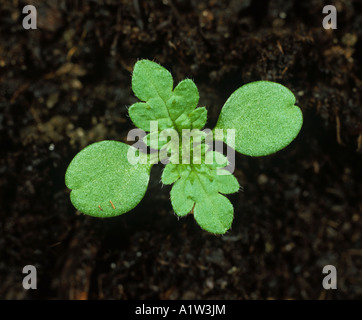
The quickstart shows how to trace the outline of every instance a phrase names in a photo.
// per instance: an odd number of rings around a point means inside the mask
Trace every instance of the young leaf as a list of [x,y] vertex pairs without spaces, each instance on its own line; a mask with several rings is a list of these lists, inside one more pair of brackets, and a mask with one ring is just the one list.
[[296,100],[292,92],[287,88],[280,84],[267,81],[257,81],[245,85],[235,91],[228,99],[223,107],[215,128],[222,129],[235,129],[235,150],[243,154],[253,156],[262,156],[274,153],[287,146],[296,137],[300,130],[303,122],[302,112],[298,107],[294,105]]
[[[199,165],[191,164],[180,164],[176,165],[171,163],[167,164],[162,176],[162,182],[166,184],[174,183],[170,193],[171,202],[175,213],[179,216],[186,216],[194,207],[194,217],[198,224],[206,231],[216,234],[224,234],[231,226],[233,218],[233,207],[229,200],[222,195],[237,192],[240,188],[236,178],[230,174],[221,176],[215,161],[210,164],[203,163]],[[218,153],[213,151],[208,151],[214,160]]]
[[188,179],[181,178],[175,182],[171,190],[170,195],[172,205],[174,210],[177,215],[182,217],[183,216],[187,215],[192,209],[194,205],[194,201],[190,196],[191,181]]
[[150,121],[158,121],[158,130],[164,130],[173,127],[173,123],[169,116],[164,103],[162,99],[158,98],[153,98],[146,103],[140,102],[133,104],[129,109],[129,114],[134,124],[139,128],[143,130],[148,132],[151,130],[150,125]]
[[120,215],[133,209],[143,198],[148,185],[151,165],[147,164],[137,164],[133,165],[128,161],[127,156],[129,149],[133,147],[118,141],[101,141],[90,145],[85,148],[76,155],[71,162],[66,172],[65,181],[68,188],[72,190],[70,195],[71,201],[75,208],[84,213],[92,216],[101,217],[107,217]]
[[198,90],[194,82],[190,79],[185,79],[178,84],[174,89],[172,97],[168,103],[169,106],[170,116],[172,120],[175,120],[183,114],[187,115],[191,112],[196,108],[199,101],[199,95]]
[[194,210],[194,215],[195,219],[201,228],[211,233],[218,234],[224,234],[231,226],[233,219],[233,214],[234,210],[232,205],[228,199],[220,194],[210,195],[208,197],[206,191],[203,198],[196,202]]
[[205,125],[207,120],[207,111],[205,107],[199,107],[190,113],[189,116],[191,123],[191,128],[194,129],[200,129],[204,128]]
[[135,64],[132,80],[132,88],[136,96],[144,102],[140,102],[136,103],[129,108],[129,114],[131,119],[136,126],[146,131],[150,131],[150,121],[154,120],[158,120],[158,127],[159,131],[169,128],[173,128],[179,132],[183,129],[188,129],[195,128],[200,129],[205,125],[207,117],[207,110],[204,108],[197,108],[199,97],[198,90],[194,82],[190,79],[186,79],[182,81],[173,90],[173,80],[171,75],[166,69],[154,62],[147,60],[140,60]]
[[181,165],[179,164],[168,163],[165,167],[162,174],[161,179],[162,183],[168,185],[173,183],[180,178],[180,174],[178,168]]
[[132,88],[136,96],[142,101],[148,101],[153,98],[160,97],[163,101],[167,101],[171,97],[172,93],[173,85],[173,79],[171,73],[166,69],[154,62],[147,60],[138,60],[134,67],[132,78]]

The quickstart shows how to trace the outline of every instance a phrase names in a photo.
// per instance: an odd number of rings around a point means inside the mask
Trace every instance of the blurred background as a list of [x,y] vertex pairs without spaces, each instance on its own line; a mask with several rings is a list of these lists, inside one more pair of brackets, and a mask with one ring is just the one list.
[[[329,3],[337,8],[337,29],[325,30],[322,25],[324,1],[262,0],[258,1],[174,0],[152,1],[136,0],[12,1],[0,2],[0,299],[362,299],[362,206],[361,191],[362,114],[361,110],[362,52],[362,5],[360,1],[336,0]],[[304,125],[298,137],[286,148],[274,155],[258,158],[237,155],[235,174],[244,190],[229,197],[235,208],[235,218],[231,229],[225,236],[213,236],[200,229],[191,215],[179,220],[173,212],[169,198],[170,188],[159,183],[163,165],[154,166],[146,196],[134,210],[121,216],[102,220],[82,215],[71,205],[64,181],[65,170],[76,153],[88,144],[105,139],[125,141],[128,131],[134,127],[127,114],[127,107],[136,101],[131,89],[131,74],[134,63],[142,57],[159,62],[173,74],[176,83],[187,77],[194,79],[200,91],[200,105],[208,108],[208,128],[215,125],[222,106],[231,93],[245,83],[258,80],[269,80],[281,83],[292,90],[304,115]],[[338,290],[325,290],[322,285],[324,265],[334,265],[337,270]],[[37,30],[25,30],[21,24],[26,15],[21,12],[26,4],[34,4],[37,10]],[[37,290],[25,290],[22,285],[24,265],[37,267]]]

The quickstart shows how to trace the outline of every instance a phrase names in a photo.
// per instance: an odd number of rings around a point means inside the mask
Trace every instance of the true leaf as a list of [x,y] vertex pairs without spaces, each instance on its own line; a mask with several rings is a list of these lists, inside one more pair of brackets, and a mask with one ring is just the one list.
[[135,94],[142,102],[136,103],[129,108],[129,114],[131,119],[136,126],[146,131],[150,131],[150,121],[157,120],[159,131],[169,128],[173,128],[179,132],[183,129],[190,129],[195,128],[200,129],[205,125],[207,118],[207,112],[206,108],[197,108],[199,97],[198,90],[194,82],[190,79],[186,79],[182,81],[173,89],[173,80],[171,75],[166,69],[154,62],[147,60],[140,60],[135,64],[132,80],[132,88]]
[[233,219],[233,207],[230,201],[224,196],[217,194],[213,196],[206,197],[196,203],[194,210],[194,215],[195,219],[201,228],[211,233],[218,234],[224,234],[231,226]]
[[143,101],[147,101],[153,98],[158,97],[166,101],[170,98],[172,94],[173,84],[173,79],[171,74],[168,70],[156,63],[148,60],[138,60],[134,67],[132,78],[132,88],[135,94],[139,99]]
[[134,124],[139,128],[145,131],[150,132],[150,121],[158,121],[158,130],[160,131],[168,128],[172,128],[173,126],[172,120],[170,119],[165,105],[162,99],[158,98],[151,98],[147,103],[141,102],[136,103],[132,105],[129,109],[129,114]]
[[191,181],[190,180],[186,178],[187,179],[180,179],[175,182],[172,188],[170,193],[170,197],[173,208],[175,212],[178,216],[184,216],[188,214],[192,209],[194,205],[194,200],[191,198],[189,193],[191,185]]
[[162,174],[161,179],[162,183],[168,185],[173,183],[180,178],[180,174],[178,168],[181,165],[179,164],[168,163],[165,167]]
[[207,119],[207,111],[205,107],[199,107],[191,112],[189,115],[189,116],[191,123],[191,128],[194,129],[201,129],[205,126]]
[[130,148],[135,149],[135,148],[121,142],[115,141],[102,141],[90,145],[78,153],[71,162],[66,172],[65,181],[68,188],[72,190],[70,195],[71,201],[76,209],[84,213],[92,216],[101,217],[107,217],[120,215],[133,209],[143,198],[148,185],[151,165],[147,164],[138,164],[132,165],[128,160],[127,155]]
[[174,121],[183,114],[188,114],[194,110],[197,106],[199,99],[199,95],[198,90],[194,82],[190,79],[185,79],[178,84],[174,89],[172,97],[168,103],[170,112],[170,116]]
[[[210,164],[203,163],[199,165],[191,164],[180,164],[176,165],[171,163],[167,164],[162,176],[162,182],[166,184],[174,183],[170,193],[171,201],[175,213],[180,216],[186,216],[194,207],[194,217],[198,224],[206,231],[216,234],[223,234],[230,228],[233,218],[233,207],[229,200],[221,194],[227,194],[239,191],[239,184],[234,176],[230,174],[221,176],[217,166],[214,161]],[[211,155],[215,159],[217,152],[209,151]]]
[[257,81],[245,85],[235,91],[226,102],[221,111],[217,124],[215,128],[222,129],[235,129],[235,150],[243,154],[253,156],[264,156],[276,152],[285,147],[296,137],[300,130],[303,122],[302,114],[300,108],[294,105],[296,100],[292,92],[287,88],[280,84],[267,81]]

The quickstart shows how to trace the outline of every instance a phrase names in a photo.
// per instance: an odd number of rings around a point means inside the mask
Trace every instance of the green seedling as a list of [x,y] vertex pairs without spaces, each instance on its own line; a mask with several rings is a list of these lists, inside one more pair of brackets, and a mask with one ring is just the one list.
[[[184,143],[185,137],[184,131],[191,130],[203,141],[211,135],[202,131],[207,121],[207,108],[198,106],[199,98],[198,89],[193,81],[189,79],[182,80],[174,89],[172,75],[164,68],[157,63],[147,60],[139,60],[135,65],[132,77],[132,88],[135,95],[141,102],[134,103],[129,109],[129,115],[135,126],[149,133],[142,140],[154,149],[163,149],[167,152],[175,145],[166,139],[161,139],[161,133],[170,130],[177,133],[182,143],[180,147],[174,147],[173,160],[166,164],[161,177],[162,184],[171,185],[170,198],[175,214],[181,217],[192,213],[197,223],[206,231],[216,234],[224,234],[232,225],[234,209],[230,201],[223,195],[237,192],[240,187],[236,178],[227,170],[228,160],[224,155],[203,144]],[[101,141],[90,145],[78,153],[70,163],[65,176],[66,185],[71,191],[70,198],[75,208],[86,214],[97,217],[108,217],[117,216],[132,210],[143,198],[149,182],[150,172],[153,164],[165,158],[160,151],[156,158],[151,154],[143,154],[137,147],[116,141]],[[231,95],[223,107],[216,126],[211,132],[212,139],[216,139],[218,129],[233,130],[235,139],[221,138],[239,153],[250,156],[266,156],[284,148],[296,137],[301,128],[303,120],[301,110],[295,105],[295,98],[292,92],[280,84],[267,81],[257,81],[242,86]],[[133,154],[145,160],[134,163],[129,158]],[[191,153],[190,162],[184,162],[185,149]],[[152,124],[156,120],[158,125],[156,135],[152,131]]]

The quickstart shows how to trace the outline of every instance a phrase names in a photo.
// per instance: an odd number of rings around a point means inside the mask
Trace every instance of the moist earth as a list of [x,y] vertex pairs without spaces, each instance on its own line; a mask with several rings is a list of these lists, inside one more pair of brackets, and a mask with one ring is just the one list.
[[[362,130],[361,122],[362,40],[362,5],[360,1],[334,0],[337,11],[337,29],[323,29],[322,22],[324,18],[322,1],[263,1],[174,0],[34,1],[1,1],[0,9],[0,299],[362,299],[362,203],[361,172]],[[268,80],[280,83],[291,89],[304,115],[304,123],[300,134],[288,147],[273,155],[257,158],[237,155],[235,174],[244,190],[229,197],[235,209],[233,227],[223,236],[211,235],[199,228],[192,216],[177,219],[169,200],[170,187],[161,185],[162,165],[154,166],[146,196],[134,210],[119,217],[99,219],[83,215],[72,206],[64,180],[65,171],[72,158],[84,147],[94,142],[106,139],[126,142],[127,132],[134,127],[127,113],[127,107],[136,101],[131,89],[131,73],[136,60],[146,58],[159,62],[173,74],[176,83],[185,78],[192,78],[200,90],[200,106],[207,106],[209,129],[215,125],[222,106],[233,91],[251,81]],[[24,30],[22,9],[28,3],[37,7],[37,30]],[[34,265],[37,269],[37,290],[25,290],[22,285],[24,265]],[[337,290],[325,290],[322,285],[326,264],[337,268]]]

